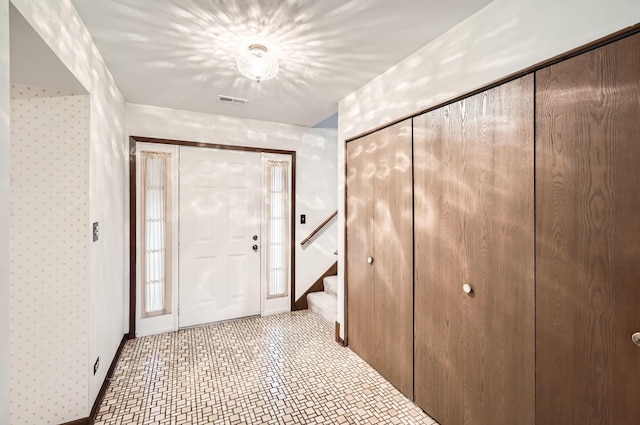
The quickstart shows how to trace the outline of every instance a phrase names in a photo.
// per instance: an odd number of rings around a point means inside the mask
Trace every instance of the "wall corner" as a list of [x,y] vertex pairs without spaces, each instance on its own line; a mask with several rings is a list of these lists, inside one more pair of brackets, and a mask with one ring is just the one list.
[[[9,142],[10,84],[9,69],[9,0],[0,0],[0,240],[5,242],[9,240]],[[9,243],[0,243],[0,423],[9,424],[9,289]]]

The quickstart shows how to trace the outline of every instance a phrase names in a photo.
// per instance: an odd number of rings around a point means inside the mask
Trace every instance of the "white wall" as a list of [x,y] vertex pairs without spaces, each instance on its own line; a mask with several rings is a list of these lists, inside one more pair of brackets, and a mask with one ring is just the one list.
[[[339,169],[338,196],[340,200],[339,246],[344,247],[344,140],[389,122],[435,105],[552,57],[636,23],[640,22],[640,0],[496,0],[483,9],[341,101],[339,105]],[[339,272],[339,321],[344,324],[344,274],[342,268]],[[340,264],[344,264],[344,252],[340,253]]]
[[[91,241],[91,222],[99,220],[101,229],[100,241],[89,244],[89,279],[88,283],[89,299],[87,310],[89,323],[88,336],[88,357],[85,363],[88,374],[88,405],[83,408],[87,417],[125,330],[123,321],[125,276],[124,269],[124,206],[126,165],[128,157],[125,145],[124,126],[124,100],[90,36],[70,0],[12,0],[13,4],[62,62],[90,94],[89,220],[85,224],[87,241]],[[99,355],[101,365],[97,375],[93,375],[93,363]],[[46,362],[47,353],[42,353],[42,361]]]
[[[9,172],[9,115],[10,111],[9,78],[9,0],[0,0],[0,241],[9,241]],[[9,243],[0,243],[0,378],[0,424],[9,424],[9,289]]]
[[[337,155],[336,129],[315,129],[275,123],[132,104],[127,104],[127,135],[231,145],[252,146],[297,151],[296,241],[301,241],[318,225],[337,209],[336,187],[337,183],[336,159]],[[337,246],[337,226],[334,222],[309,247],[304,250],[296,243],[296,298],[302,295],[308,288],[337,258],[333,253]],[[301,225],[299,221],[299,214],[307,214],[307,225]]]
[[11,249],[9,298],[10,302],[10,408],[11,424],[58,424],[84,417],[88,403],[88,312],[89,243],[85,229],[89,214],[89,96],[66,96],[55,90],[12,84],[11,94],[10,133],[11,190],[10,243]]

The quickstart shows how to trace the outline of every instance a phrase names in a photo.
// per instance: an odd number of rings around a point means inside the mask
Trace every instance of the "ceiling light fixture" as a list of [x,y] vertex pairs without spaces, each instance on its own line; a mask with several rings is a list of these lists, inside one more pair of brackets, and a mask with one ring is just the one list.
[[277,75],[279,68],[278,62],[274,55],[269,53],[269,50],[264,45],[258,44],[251,44],[237,59],[237,66],[239,71],[248,78],[255,80],[259,83],[261,81],[271,79]]

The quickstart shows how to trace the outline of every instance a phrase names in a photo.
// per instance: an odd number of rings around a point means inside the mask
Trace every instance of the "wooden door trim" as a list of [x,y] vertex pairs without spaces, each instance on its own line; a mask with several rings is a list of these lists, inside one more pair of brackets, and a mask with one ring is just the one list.
[[130,222],[129,229],[129,245],[130,249],[129,258],[130,261],[129,268],[130,277],[129,282],[129,330],[127,334],[127,339],[134,339],[136,329],[136,305],[137,301],[136,297],[137,259],[137,201],[136,178],[136,157],[135,153],[136,141],[130,137],[129,142],[129,194],[130,210],[129,218]]
[[635,34],[640,32],[640,23],[636,24],[628,27],[558,55],[530,66],[488,83],[476,89],[471,90],[439,103],[435,105],[401,117],[346,139],[345,144],[401,122],[464,99],[514,80],[547,67],[614,42]]
[[343,336],[340,338],[340,325],[336,320],[336,341],[341,340],[344,347],[349,346],[348,335],[348,278],[347,271],[349,267],[347,251],[348,242],[347,229],[348,207],[347,203],[348,195],[347,189],[348,163],[348,153],[345,141],[344,152],[344,168],[343,166],[344,179],[343,192],[344,190],[343,204],[344,218],[343,231],[344,236],[342,252],[343,253],[344,265],[342,268],[343,280],[343,329]]
[[412,209],[411,214],[411,232],[412,238],[411,257],[412,261],[411,268],[412,290],[412,347],[412,400],[415,401],[416,376],[415,372],[416,358],[416,332],[415,328],[416,316],[416,266],[416,248],[415,207],[415,200],[416,196],[415,187],[415,131],[414,120],[412,117],[410,122],[411,130],[411,186],[412,200],[411,205]]
[[296,151],[267,148],[234,145],[212,144],[200,142],[169,139],[152,138],[139,136],[129,136],[129,197],[130,205],[129,218],[130,222],[129,231],[129,241],[130,249],[129,258],[130,262],[129,267],[130,276],[129,283],[129,329],[127,339],[134,339],[136,330],[136,307],[137,299],[136,295],[137,261],[137,212],[136,163],[136,142],[144,143],[191,147],[251,152],[287,155],[291,156],[291,191],[292,195],[291,206],[291,231],[290,244],[291,278],[290,301],[291,311],[295,311],[295,273],[296,269],[295,258],[295,227],[296,207],[295,203],[296,185]]

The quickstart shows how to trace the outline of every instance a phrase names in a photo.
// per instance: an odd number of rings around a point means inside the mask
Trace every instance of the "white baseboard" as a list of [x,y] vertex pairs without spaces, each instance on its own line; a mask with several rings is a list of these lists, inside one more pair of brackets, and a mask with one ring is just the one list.
[[287,313],[291,311],[290,308],[286,308],[286,309],[277,310],[262,312],[262,316],[267,316],[279,314]]
[[165,333],[174,332],[174,328],[172,326],[171,328],[167,328],[154,330],[143,332],[136,332],[136,337],[143,337],[148,336],[161,334]]

